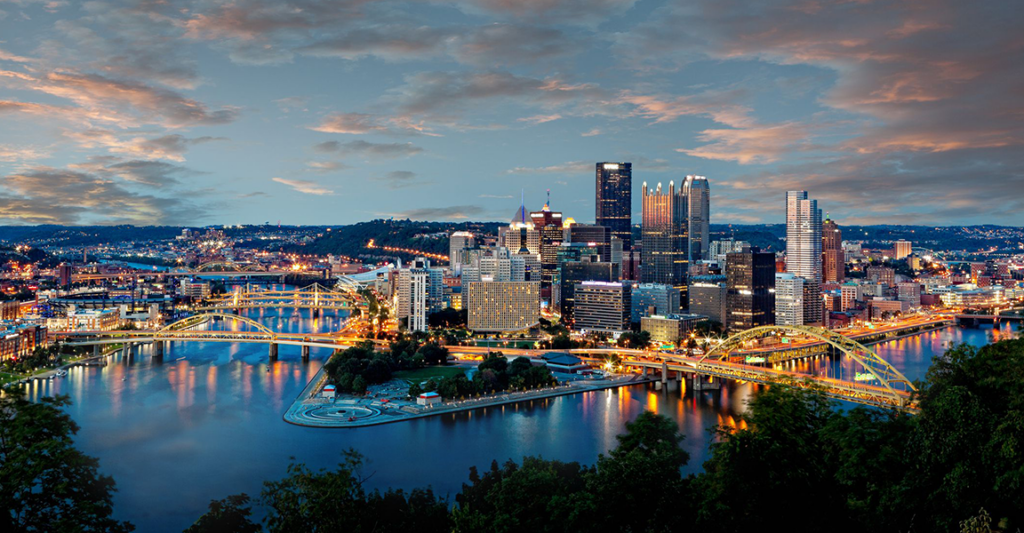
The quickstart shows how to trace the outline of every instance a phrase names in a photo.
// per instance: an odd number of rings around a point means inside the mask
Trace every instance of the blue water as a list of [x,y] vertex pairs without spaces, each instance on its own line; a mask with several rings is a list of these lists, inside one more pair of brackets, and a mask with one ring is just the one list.
[[[75,443],[88,454],[99,457],[102,471],[117,480],[116,516],[134,522],[140,531],[181,531],[204,512],[210,500],[241,492],[258,495],[264,480],[282,478],[292,457],[313,467],[331,467],[339,461],[341,451],[353,447],[367,457],[368,488],[432,486],[438,492],[455,496],[473,465],[486,468],[492,460],[520,459],[525,455],[588,463],[613,446],[625,423],[647,409],[673,417],[687,437],[684,445],[691,455],[688,471],[699,470],[710,442],[708,429],[719,424],[733,425],[755,387],[728,383],[721,391],[680,394],[674,383],[662,392],[643,385],[359,429],[321,429],[292,426],[280,417],[330,353],[313,349],[310,362],[302,363],[298,347],[280,346],[280,361],[269,363],[266,345],[215,343],[169,345],[162,363],[152,360],[147,347],[127,360],[117,354],[107,367],[73,368],[68,377],[31,386],[30,397],[68,393],[75,403],[68,410],[81,427]],[[879,353],[911,379],[923,378],[932,357],[942,352],[950,341],[982,345],[1011,334],[1008,325],[999,330],[951,328],[875,346]],[[344,317],[330,315],[314,321],[306,312],[269,310],[248,315],[282,331],[333,331]],[[220,322],[203,326],[217,329],[241,326]]]

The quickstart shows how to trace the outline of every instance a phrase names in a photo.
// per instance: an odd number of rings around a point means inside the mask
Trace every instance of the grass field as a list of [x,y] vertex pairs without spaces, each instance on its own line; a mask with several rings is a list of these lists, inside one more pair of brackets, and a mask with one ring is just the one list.
[[464,373],[464,368],[449,366],[432,366],[419,369],[398,371],[393,373],[394,378],[403,380],[412,383],[425,381],[432,378],[439,381],[444,378]]

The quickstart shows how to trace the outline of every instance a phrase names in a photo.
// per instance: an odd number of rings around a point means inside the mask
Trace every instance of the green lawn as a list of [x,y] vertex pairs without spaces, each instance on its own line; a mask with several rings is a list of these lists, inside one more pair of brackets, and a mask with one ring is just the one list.
[[15,374],[0,372],[0,385],[5,385],[5,384],[19,380],[22,376]]
[[412,383],[422,382],[432,378],[438,381],[444,378],[464,373],[464,368],[452,366],[430,366],[424,368],[412,370],[404,370],[398,371],[393,374],[394,378],[403,380]]

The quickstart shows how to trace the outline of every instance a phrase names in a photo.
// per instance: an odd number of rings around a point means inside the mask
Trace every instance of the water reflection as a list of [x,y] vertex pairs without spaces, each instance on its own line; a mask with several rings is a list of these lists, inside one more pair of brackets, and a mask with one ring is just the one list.
[[[746,427],[740,415],[759,386],[724,382],[720,391],[693,391],[673,380],[660,391],[645,385],[582,394],[355,430],[329,430],[298,427],[284,423],[280,417],[328,356],[330,350],[312,349],[310,361],[302,362],[298,346],[280,346],[279,361],[270,364],[266,345],[215,343],[168,343],[163,361],[151,359],[148,347],[129,358],[114,354],[106,367],[72,368],[67,378],[32,384],[27,393],[33,398],[60,393],[70,394],[75,403],[68,410],[82,428],[75,440],[84,451],[100,458],[103,473],[114,476],[119,489],[115,496],[117,515],[135,522],[140,531],[181,531],[203,513],[210,500],[241,492],[258,495],[263,480],[282,477],[291,456],[315,468],[336,466],[343,449],[354,448],[368,456],[369,488],[431,486],[442,494],[455,494],[465,480],[470,466],[487,467],[492,460],[520,459],[524,455],[590,463],[614,445],[625,424],[647,409],[673,417],[686,436],[683,446],[692,456],[687,471],[696,472],[706,458],[712,426]],[[877,351],[911,379],[922,379],[933,356],[941,353],[950,341],[981,345],[1010,333],[1006,325],[998,331],[953,328],[874,346]],[[345,316],[328,314],[314,322],[307,312],[263,310],[248,315],[284,331],[332,331],[339,327]],[[851,361],[824,357],[813,363],[792,363],[787,368],[804,368],[849,376],[857,370]],[[232,322],[217,322],[200,327],[219,328],[244,327]]]

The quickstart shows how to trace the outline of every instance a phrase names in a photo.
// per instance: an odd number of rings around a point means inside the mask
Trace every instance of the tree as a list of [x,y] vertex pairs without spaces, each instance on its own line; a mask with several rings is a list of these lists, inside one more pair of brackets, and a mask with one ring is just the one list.
[[222,500],[211,501],[208,512],[199,518],[193,525],[186,529],[184,533],[256,533],[261,531],[261,527],[249,519],[252,513],[249,495],[243,494],[229,496]]
[[70,404],[68,397],[43,398],[36,404],[18,395],[8,394],[0,397],[0,505],[5,508],[0,514],[0,529],[7,531],[133,531],[132,524],[112,519],[112,496],[116,488],[112,478],[98,474],[98,460],[82,453],[73,446],[73,435],[80,429],[62,409]]
[[417,353],[423,356],[425,364],[430,365],[438,365],[447,363],[448,349],[441,346],[435,343],[428,343],[419,348]]
[[364,394],[367,389],[367,381],[363,376],[359,375],[354,378],[352,382],[352,392],[356,394]]
[[[632,422],[626,423],[626,433],[617,436],[618,446],[607,455],[600,454],[595,471],[587,476],[587,490],[593,508],[603,510],[598,526],[607,530],[630,531],[681,530],[693,514],[687,507],[692,499],[688,495],[688,484],[679,471],[689,461],[689,454],[680,447],[683,438],[675,421],[646,410]],[[642,514],[634,511],[641,508],[646,509]]]

